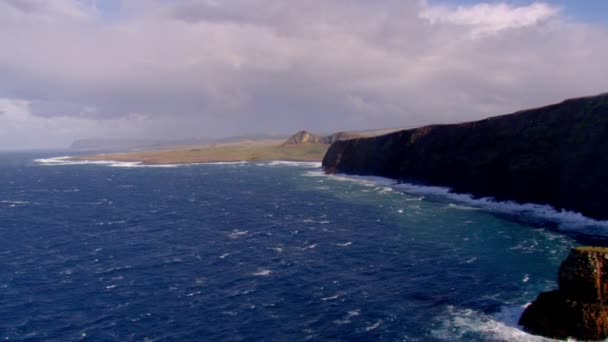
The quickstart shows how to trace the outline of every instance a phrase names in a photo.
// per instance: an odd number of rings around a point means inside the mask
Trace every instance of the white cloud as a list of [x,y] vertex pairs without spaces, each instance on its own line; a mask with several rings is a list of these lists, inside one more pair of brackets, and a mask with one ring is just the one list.
[[434,24],[448,23],[470,27],[474,36],[497,33],[504,30],[529,27],[541,24],[553,19],[557,18],[560,12],[560,8],[544,3],[535,3],[525,6],[517,6],[504,3],[493,4],[485,3],[480,3],[472,6],[459,6],[455,8],[444,6],[427,6],[420,14],[421,18],[427,19]]
[[[25,101],[28,112],[19,134],[8,137],[6,128],[0,140],[7,144],[27,140],[66,144],[71,139],[92,136],[174,138],[215,136],[267,131],[289,132],[304,129],[323,131],[399,126],[468,120],[548,103],[571,97],[607,91],[608,81],[599,71],[608,65],[608,46],[599,43],[608,39],[606,27],[566,21],[557,8],[541,3],[528,5],[484,4],[454,8],[437,6],[432,2],[311,0],[305,1],[260,0],[208,1],[184,0],[171,2],[135,0],[121,3],[121,15],[108,21],[91,1],[61,0],[48,7],[51,2],[27,0],[39,6],[33,10],[14,9],[16,1],[0,0],[0,15],[0,97]],[[45,133],[40,125],[56,125]],[[135,121],[132,113],[140,113]]]

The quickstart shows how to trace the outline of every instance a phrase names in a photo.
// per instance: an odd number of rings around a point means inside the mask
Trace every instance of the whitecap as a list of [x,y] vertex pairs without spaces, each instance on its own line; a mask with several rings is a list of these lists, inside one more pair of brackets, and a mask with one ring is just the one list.
[[460,210],[480,210],[480,208],[473,207],[464,205],[460,205],[452,203],[451,203],[447,206],[450,208]]
[[321,298],[322,301],[328,301],[337,299],[341,297],[341,294],[338,293],[334,295],[333,296]]
[[338,243],[335,245],[342,247],[346,247],[352,245],[352,242],[350,241],[343,243]]
[[233,230],[228,236],[232,239],[236,239],[241,237],[242,236],[246,235],[248,232],[249,231],[245,231]]
[[302,250],[306,250],[313,249],[317,247],[317,244],[314,244],[310,245],[300,248]]
[[478,260],[478,258],[474,257],[471,258],[465,261],[465,263],[469,264],[474,262]]
[[382,320],[379,320],[379,321],[373,324],[366,327],[365,330],[367,331],[371,331],[376,329],[382,324]]
[[221,259],[223,259],[230,255],[230,253],[227,253],[223,254],[220,256],[218,257]]
[[9,200],[2,200],[4,201],[0,201],[0,203],[8,204],[21,205],[26,205],[31,203],[27,201]]
[[342,319],[335,320],[334,323],[334,324],[341,325],[348,324],[351,322],[351,318],[359,316],[361,313],[362,312],[358,309],[354,310],[352,310],[346,313],[346,317],[345,315]]
[[266,269],[262,269],[257,271],[251,274],[254,276],[268,276],[273,272],[270,270]]

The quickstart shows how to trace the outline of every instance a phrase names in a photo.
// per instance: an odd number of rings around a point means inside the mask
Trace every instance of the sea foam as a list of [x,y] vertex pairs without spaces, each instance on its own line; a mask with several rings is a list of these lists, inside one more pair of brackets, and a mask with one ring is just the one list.
[[433,336],[439,339],[449,341],[469,339],[471,333],[482,335],[484,339],[493,340],[515,342],[547,342],[555,340],[529,334],[516,324],[526,306],[518,306],[504,307],[501,311],[493,315],[489,315],[470,309],[460,309],[450,306],[446,310],[445,314],[438,317],[440,321],[440,327],[432,332]]
[[172,168],[189,164],[144,164],[141,162],[133,162],[109,160],[75,160],[70,156],[61,156],[63,157],[43,158],[33,160],[40,165],[53,166],[88,165],[99,165],[112,167],[127,168]]
[[490,212],[533,220],[553,223],[557,225],[560,230],[604,236],[608,236],[608,221],[596,220],[576,212],[564,210],[558,210],[549,205],[526,203],[522,204],[511,201],[498,201],[491,197],[476,198],[470,194],[453,193],[450,188],[444,187],[420,185],[409,183],[401,183],[389,178],[373,176],[363,176],[339,174],[326,174],[322,171],[306,171],[303,176],[314,177],[327,177],[333,180],[354,182],[363,186],[376,189],[380,193],[386,193],[385,187],[389,187],[407,194],[418,196],[422,199],[432,197],[449,201],[448,208],[456,210],[476,210],[480,209]]

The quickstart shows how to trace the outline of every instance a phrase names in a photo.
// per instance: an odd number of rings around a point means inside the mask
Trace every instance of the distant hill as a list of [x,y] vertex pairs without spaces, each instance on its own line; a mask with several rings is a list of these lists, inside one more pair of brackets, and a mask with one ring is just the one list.
[[340,132],[336,133],[326,136],[322,136],[311,133],[307,131],[303,130],[296,133],[286,140],[283,145],[313,144],[324,144],[329,145],[336,141],[346,140],[351,139],[362,137],[363,136],[358,134],[347,132]]

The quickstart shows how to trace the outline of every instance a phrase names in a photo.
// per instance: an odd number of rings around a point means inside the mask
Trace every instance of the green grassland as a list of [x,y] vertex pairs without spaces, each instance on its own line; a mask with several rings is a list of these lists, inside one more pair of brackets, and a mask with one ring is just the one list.
[[201,146],[196,148],[141,152],[95,155],[75,158],[81,160],[107,160],[137,162],[141,162],[145,164],[175,164],[217,162],[256,161],[283,160],[288,161],[321,161],[330,145],[319,144],[282,145],[281,142],[272,141],[270,142],[246,142],[230,144]]

